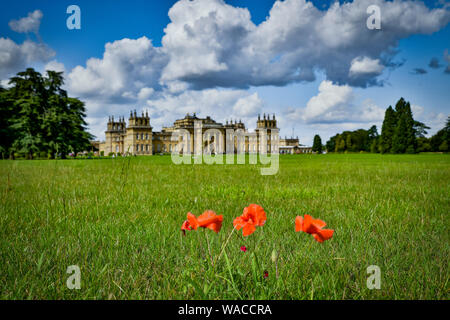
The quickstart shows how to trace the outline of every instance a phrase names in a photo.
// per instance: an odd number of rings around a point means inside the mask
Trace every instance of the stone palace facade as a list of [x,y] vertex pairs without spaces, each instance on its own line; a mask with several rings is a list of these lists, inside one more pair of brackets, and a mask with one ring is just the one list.
[[[197,117],[195,113],[191,115],[187,114],[183,119],[176,120],[171,127],[163,127],[160,132],[153,131],[148,114],[143,112],[140,116],[135,111],[130,113],[127,125],[123,116],[116,120],[110,115],[105,133],[105,141],[99,144],[99,149],[104,155],[119,154],[147,155],[176,152],[192,153],[196,148],[195,136],[201,134],[202,149],[214,153],[225,153],[226,147],[226,138],[227,133],[233,142],[233,133],[239,132],[244,134],[244,140],[239,151],[247,153],[258,153],[261,149],[262,136],[266,140],[266,153],[276,152],[285,153],[298,153],[303,148],[299,145],[298,138],[279,139],[278,135],[279,131],[275,115],[271,116],[264,114],[262,118],[259,114],[255,131],[250,134],[241,121],[228,121],[224,124],[217,122],[210,117],[202,118]],[[172,138],[173,133],[182,131],[188,134],[184,142],[182,137],[176,140]],[[239,149],[235,142],[235,150]],[[179,150],[180,146],[185,150]]]

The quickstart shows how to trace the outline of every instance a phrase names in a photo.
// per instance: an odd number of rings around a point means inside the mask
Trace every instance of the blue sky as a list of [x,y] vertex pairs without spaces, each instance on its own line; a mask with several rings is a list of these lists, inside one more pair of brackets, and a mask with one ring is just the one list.
[[[155,130],[159,130],[161,125],[168,125],[177,115],[189,110],[199,112],[204,117],[209,113],[219,121],[225,121],[227,115],[243,118],[249,127],[254,126],[253,119],[258,112],[275,113],[280,116],[281,135],[298,135],[304,144],[311,144],[313,135],[319,132],[324,140],[345,129],[369,128],[374,123],[380,128],[381,120],[375,114],[394,104],[401,97],[405,97],[414,107],[416,118],[432,126],[431,133],[440,129],[450,112],[450,74],[443,73],[448,64],[443,53],[450,48],[450,25],[444,17],[441,25],[432,27],[434,32],[423,32],[399,30],[395,31],[398,38],[393,48],[397,51],[385,64],[371,79],[377,79],[378,85],[368,84],[365,79],[354,82],[334,69],[320,70],[327,62],[313,61],[315,80],[304,78],[286,81],[269,76],[267,80],[259,82],[259,77],[246,79],[236,86],[242,76],[237,58],[212,67],[232,69],[231,64],[237,64],[236,70],[222,78],[209,70],[205,71],[201,63],[190,74],[181,70],[175,63],[185,49],[176,44],[175,49],[167,46],[174,71],[170,73],[166,63],[162,63],[163,75],[160,79],[170,79],[170,83],[186,83],[185,92],[173,92],[162,89],[155,82],[143,83],[146,77],[135,79],[129,75],[121,77],[140,84],[136,87],[122,89],[120,99],[115,95],[107,99],[97,97],[87,90],[83,90],[71,83],[67,84],[70,93],[86,101],[90,128],[98,137],[102,139],[102,122],[110,114],[127,115],[129,109],[149,109],[153,117]],[[11,39],[17,46],[28,40],[37,43],[41,41],[55,53],[51,58],[27,60],[27,65],[42,70],[50,60],[64,65],[65,75],[70,74],[76,66],[84,69],[82,73],[73,72],[73,83],[79,75],[86,75],[88,71],[87,60],[94,57],[104,61],[105,45],[125,38],[138,39],[144,36],[152,41],[152,49],[163,47],[162,38],[166,34],[164,30],[171,21],[167,12],[177,1],[47,1],[4,2],[0,3],[0,38]],[[251,16],[251,22],[258,28],[268,17],[274,1],[264,0],[228,0],[224,6],[220,5],[220,11],[227,6],[233,8],[247,8]],[[39,38],[31,32],[21,33],[13,31],[8,23],[26,16],[35,10],[40,10],[44,16],[40,19]],[[66,28],[66,7],[76,3],[81,9],[81,30],[70,30]],[[320,114],[312,109],[326,99],[326,92],[342,94],[342,105],[331,105]],[[191,100],[198,98],[198,103],[209,102],[205,97],[214,94],[225,103],[213,103],[207,107],[195,106]],[[142,88],[155,89],[145,100],[128,98],[127,94],[137,96]],[[323,12],[327,12],[334,1],[312,1],[315,7]],[[362,52],[374,61],[381,57],[374,53],[377,49],[375,44],[372,53],[362,47],[347,50]],[[370,116],[356,119],[351,115],[359,112],[358,107],[375,106],[367,112]],[[288,52],[300,55],[295,62],[287,62],[295,66],[306,58],[299,53],[302,46],[312,46],[305,42],[298,42],[298,51]],[[442,8],[445,3],[441,1],[424,1],[429,10]],[[432,58],[438,58],[440,68],[430,68],[428,64]],[[362,53],[347,57],[347,61],[362,57]],[[388,63],[401,63],[396,68],[389,68]],[[333,52],[328,52],[325,59],[333,59]],[[245,46],[233,48],[233,51],[245,50]],[[287,51],[281,51],[280,57],[288,56]],[[415,69],[421,69],[423,74],[416,74]],[[288,47],[293,41],[279,45]],[[286,73],[283,77],[288,78],[294,74]],[[201,33],[193,29],[197,36],[201,38]],[[241,104],[246,111],[237,110]],[[265,47],[264,42],[255,47]],[[188,15],[179,19],[191,19]],[[320,87],[325,93],[320,96]],[[381,17],[383,29],[383,11]],[[346,110],[346,104],[352,105]],[[223,39],[217,38],[219,44]]]

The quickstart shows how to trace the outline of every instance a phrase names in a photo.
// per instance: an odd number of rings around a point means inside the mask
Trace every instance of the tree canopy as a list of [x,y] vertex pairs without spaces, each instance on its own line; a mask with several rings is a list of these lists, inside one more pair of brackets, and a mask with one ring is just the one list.
[[89,147],[89,141],[93,136],[86,131],[85,112],[85,106],[82,101],[68,96],[66,91],[62,89],[64,82],[62,72],[49,71],[43,76],[32,68],[28,68],[10,79],[8,89],[0,88],[0,131],[2,138],[0,145],[1,156],[9,155],[12,159],[16,153],[24,154],[31,160],[36,153],[45,153],[53,158],[56,152],[64,158],[68,152],[77,152],[85,150]]
[[323,146],[322,145],[322,141],[319,135],[315,135],[314,137],[312,149],[313,152],[322,153]]
[[372,126],[369,130],[360,129],[353,131],[345,131],[330,138],[330,139],[326,144],[326,149],[330,152],[342,152],[346,151],[351,152],[357,152],[361,151],[372,152],[376,151],[378,143],[378,134],[376,126]]
[[372,126],[369,130],[360,129],[355,131],[345,131],[332,137],[326,142],[326,147],[329,152],[338,152],[349,151],[353,152],[360,151],[388,153],[398,153],[435,152],[448,152],[450,144],[450,115],[447,119],[446,126],[430,138],[426,137],[430,128],[425,124],[414,119],[411,109],[410,103],[401,97],[396,104],[395,109],[390,106],[386,109],[384,119],[381,130],[381,136],[378,135],[376,126]]

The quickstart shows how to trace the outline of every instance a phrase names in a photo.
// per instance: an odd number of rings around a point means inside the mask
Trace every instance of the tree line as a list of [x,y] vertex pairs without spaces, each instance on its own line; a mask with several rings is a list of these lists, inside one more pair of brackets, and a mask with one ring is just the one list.
[[90,141],[93,137],[86,129],[87,124],[84,119],[86,110],[83,102],[76,98],[69,97],[66,91],[62,89],[64,82],[62,72],[48,71],[44,76],[30,67],[10,79],[8,88],[0,88],[0,134],[2,138],[0,144],[0,151],[3,159],[7,157],[13,159],[18,156],[24,156],[28,159],[32,159],[38,156],[53,158],[59,153],[63,159],[70,152],[76,153],[88,149]]
[[392,153],[396,154],[403,153],[432,152],[448,152],[450,143],[450,117],[448,117],[445,127],[429,138],[425,136],[430,128],[423,123],[415,120],[412,113],[410,103],[400,98],[393,109],[391,105],[386,109],[384,119],[381,130],[381,135],[378,134],[377,127],[373,125],[369,130],[361,129],[353,131],[345,131],[330,138],[326,143],[325,147],[328,152],[353,152]]

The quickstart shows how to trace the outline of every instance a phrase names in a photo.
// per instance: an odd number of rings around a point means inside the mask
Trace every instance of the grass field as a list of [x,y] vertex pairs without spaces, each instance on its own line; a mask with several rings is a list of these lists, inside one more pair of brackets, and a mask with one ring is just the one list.
[[[13,299],[449,299],[450,155],[410,155],[332,154],[281,156],[279,174],[272,176],[260,176],[259,165],[173,165],[169,156],[160,156],[95,160],[0,161],[1,193],[0,222],[0,299]],[[247,238],[243,238],[242,231],[230,233],[233,229],[232,222],[250,202],[260,204],[267,212],[267,223]],[[209,208],[225,216],[222,230],[217,234],[207,229],[187,232],[183,237],[180,228],[188,210],[197,215]],[[332,239],[318,244],[310,234],[294,232],[294,218],[305,213],[324,220],[335,233]],[[69,290],[66,285],[68,265],[78,265],[81,269],[81,290]],[[369,290],[366,286],[367,275],[366,268],[370,265],[378,265],[381,271],[381,289]],[[278,251],[278,278],[271,257],[273,249]],[[228,242],[219,260],[214,262],[229,236]],[[242,244],[248,248],[247,253],[240,250]],[[262,277],[267,269],[269,277]]]

